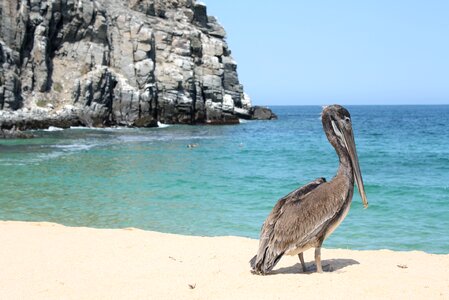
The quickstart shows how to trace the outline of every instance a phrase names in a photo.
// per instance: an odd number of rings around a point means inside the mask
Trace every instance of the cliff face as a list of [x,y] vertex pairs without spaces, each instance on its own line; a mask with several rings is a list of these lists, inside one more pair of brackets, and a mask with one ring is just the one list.
[[74,123],[92,126],[104,126],[119,125],[144,127],[155,126],[157,122],[189,124],[204,123],[221,124],[238,123],[238,117],[252,118],[251,102],[245,94],[238,78],[237,67],[225,40],[225,32],[214,17],[207,16],[205,5],[191,0],[24,0],[3,0],[0,5],[0,111],[0,118],[6,127],[18,122],[20,127],[42,127],[29,120],[34,118],[50,124],[67,126]]

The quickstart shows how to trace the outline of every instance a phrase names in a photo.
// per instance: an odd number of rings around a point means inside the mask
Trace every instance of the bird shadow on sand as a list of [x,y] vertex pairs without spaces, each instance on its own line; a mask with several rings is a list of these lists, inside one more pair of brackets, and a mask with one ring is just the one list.
[[[360,264],[358,261],[351,259],[331,259],[327,260],[322,260],[323,272],[335,272],[343,269],[348,266]],[[271,272],[271,275],[282,274],[311,274],[316,272],[316,266],[314,262],[306,263],[307,272],[303,272],[302,268],[299,262],[294,265],[289,267],[280,268],[275,270]]]

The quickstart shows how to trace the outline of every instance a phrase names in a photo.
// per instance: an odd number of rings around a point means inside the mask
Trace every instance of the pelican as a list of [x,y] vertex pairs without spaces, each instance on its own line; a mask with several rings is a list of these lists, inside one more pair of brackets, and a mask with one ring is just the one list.
[[350,114],[345,108],[339,105],[324,106],[321,116],[322,125],[328,140],[335,150],[339,158],[339,167],[336,175],[329,183],[323,178],[319,178],[306,185],[295,190],[278,201],[262,226],[257,255],[252,258],[250,262],[253,273],[264,275],[271,271],[283,255],[298,255],[304,273],[307,269],[304,261],[303,252],[311,248],[315,248],[315,260],[317,272],[322,273],[321,256],[321,247],[323,242],[345,218],[349,210],[354,190],[354,177],[365,208],[367,208],[368,204],[358,160],[353,133]]

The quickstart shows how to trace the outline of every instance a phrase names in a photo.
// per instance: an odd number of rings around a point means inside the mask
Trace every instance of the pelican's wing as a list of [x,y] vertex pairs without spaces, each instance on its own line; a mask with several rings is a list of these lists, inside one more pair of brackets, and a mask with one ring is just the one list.
[[[259,249],[257,254],[250,262],[252,267],[255,272],[264,273],[271,270],[287,249],[287,245],[291,244],[291,241],[297,241],[297,232],[289,232],[293,229],[288,227],[291,220],[291,213],[298,210],[295,207],[299,206],[303,199],[319,186],[325,182],[326,182],[325,178],[318,178],[310,183],[292,192],[278,201],[262,226],[259,245]],[[285,236],[284,231],[286,228],[288,232],[288,236]]]

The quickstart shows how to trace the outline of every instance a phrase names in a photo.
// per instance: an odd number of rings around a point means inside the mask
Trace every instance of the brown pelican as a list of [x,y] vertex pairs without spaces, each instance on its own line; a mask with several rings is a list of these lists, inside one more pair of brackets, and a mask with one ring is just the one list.
[[349,210],[353,194],[354,184],[354,176],[365,208],[368,204],[358,160],[353,133],[350,114],[344,107],[337,105],[324,107],[321,116],[323,128],[329,141],[336,151],[339,158],[339,166],[336,176],[328,183],[324,178],[320,178],[292,192],[278,201],[264,223],[261,230],[258,253],[250,262],[253,273],[264,274],[271,271],[284,254],[289,255],[298,255],[304,272],[307,271],[302,253],[308,249],[314,247],[317,272],[322,272],[321,259],[321,246],[325,238],[330,235],[346,216]]

